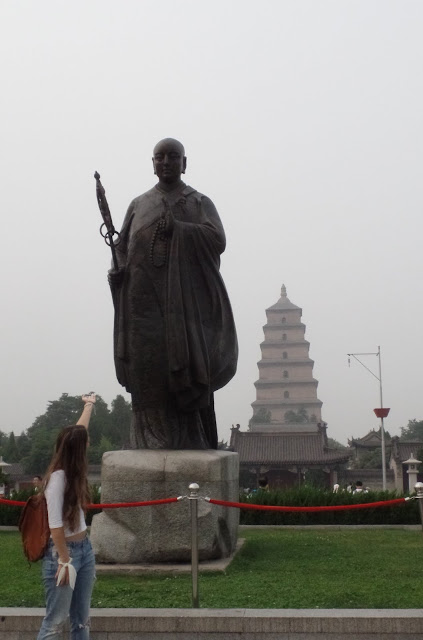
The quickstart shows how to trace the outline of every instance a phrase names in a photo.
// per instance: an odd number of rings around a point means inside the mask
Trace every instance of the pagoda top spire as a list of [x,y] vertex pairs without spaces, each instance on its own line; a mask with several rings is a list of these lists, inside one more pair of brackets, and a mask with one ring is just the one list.
[[270,309],[278,309],[282,310],[293,309],[299,309],[301,308],[294,304],[288,299],[286,287],[283,283],[281,289],[281,294],[280,298],[277,303],[270,307]]

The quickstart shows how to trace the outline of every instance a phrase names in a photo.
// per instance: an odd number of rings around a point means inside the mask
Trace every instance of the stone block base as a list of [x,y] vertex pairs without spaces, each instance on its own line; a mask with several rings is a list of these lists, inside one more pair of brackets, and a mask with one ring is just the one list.
[[[199,495],[229,501],[238,501],[238,455],[232,452],[208,450],[204,451],[134,450],[109,452],[104,454],[102,463],[101,498],[104,503],[145,501],[189,495],[188,485],[196,481],[200,487]],[[127,564],[169,562],[189,562],[191,555],[191,521],[189,499],[180,502],[156,506],[106,510],[94,517],[91,529],[91,539],[98,562]],[[236,546],[239,514],[238,509],[219,507],[199,499],[198,506],[199,555],[200,561],[227,557],[233,553]]]

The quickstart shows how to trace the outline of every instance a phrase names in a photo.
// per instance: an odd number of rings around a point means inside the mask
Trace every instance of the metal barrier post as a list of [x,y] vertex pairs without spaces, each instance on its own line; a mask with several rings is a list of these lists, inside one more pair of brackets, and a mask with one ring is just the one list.
[[422,531],[423,529],[423,483],[421,482],[417,482],[414,487],[416,491],[416,496],[418,500],[420,514],[422,526]]
[[191,483],[189,486],[190,493],[188,497],[190,501],[191,515],[191,563],[192,585],[192,608],[199,608],[198,574],[198,509],[199,487],[198,483]]

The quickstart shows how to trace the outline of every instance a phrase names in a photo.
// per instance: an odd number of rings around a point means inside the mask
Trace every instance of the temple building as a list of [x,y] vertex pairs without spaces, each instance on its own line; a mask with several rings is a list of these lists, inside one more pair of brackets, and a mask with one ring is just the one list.
[[[371,429],[363,438],[354,438],[348,439],[348,445],[354,452],[354,459],[358,461],[365,455],[370,452],[370,453],[381,450],[381,435],[380,430]],[[385,446],[387,455],[389,455],[391,451],[391,439],[389,435],[385,433]]]
[[350,455],[348,451],[329,449],[327,437],[327,425],[322,420],[322,403],[317,396],[318,381],[313,377],[313,361],[309,356],[309,343],[305,338],[305,325],[301,322],[302,310],[287,298],[286,286],[282,285],[280,300],[266,310],[267,322],[264,327],[264,340],[261,344],[262,359],[258,362],[259,378],[255,383],[257,399],[252,403],[253,413],[247,432],[242,432],[238,424],[231,432],[231,448],[239,454],[241,471],[244,478],[248,476],[257,483],[259,476],[267,476],[271,487],[299,485],[307,478],[307,473],[318,471],[323,472],[327,487],[337,482],[337,470],[346,463]]

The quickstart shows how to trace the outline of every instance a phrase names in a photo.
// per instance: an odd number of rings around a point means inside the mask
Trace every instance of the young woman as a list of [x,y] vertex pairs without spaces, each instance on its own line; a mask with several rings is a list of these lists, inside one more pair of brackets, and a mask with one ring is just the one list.
[[65,427],[58,436],[55,447],[55,451],[45,477],[45,489],[51,538],[43,562],[43,580],[46,596],[46,613],[37,640],[59,640],[62,636],[62,625],[70,614],[71,640],[89,640],[89,611],[92,591],[95,575],[95,561],[93,551],[87,533],[84,514],[84,507],[89,501],[89,491],[87,477],[87,462],[88,428],[92,410],[97,397],[93,394],[81,396],[85,407],[76,425]]

